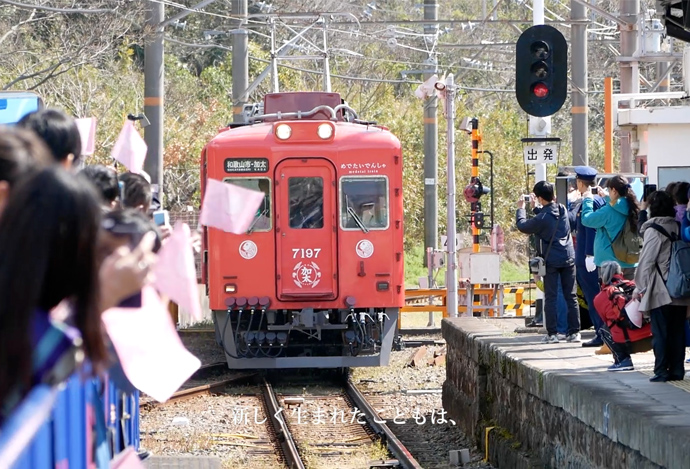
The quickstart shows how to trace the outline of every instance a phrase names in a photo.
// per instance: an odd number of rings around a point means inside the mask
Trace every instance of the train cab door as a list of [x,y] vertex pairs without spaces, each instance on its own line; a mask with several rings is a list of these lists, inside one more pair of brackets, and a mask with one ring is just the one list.
[[338,296],[337,267],[337,232],[335,168],[328,160],[317,158],[284,159],[275,169],[276,191],[276,248],[277,298],[283,301],[299,301],[307,299],[333,300]]

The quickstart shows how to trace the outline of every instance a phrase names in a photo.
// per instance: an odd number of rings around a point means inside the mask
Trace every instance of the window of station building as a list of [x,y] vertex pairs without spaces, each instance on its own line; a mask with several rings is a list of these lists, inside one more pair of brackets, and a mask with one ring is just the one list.
[[288,179],[289,205],[290,228],[295,229],[319,229],[324,227],[324,209],[323,179],[320,177],[292,177]]
[[271,180],[268,178],[254,178],[237,177],[233,178],[225,178],[224,182],[232,184],[252,190],[264,192],[264,199],[258,209],[254,219],[247,232],[263,232],[270,231],[272,226],[271,188]]
[[341,207],[340,211],[341,229],[346,230],[386,230],[389,225],[388,192],[388,178],[384,176],[359,177],[358,176],[340,178]]

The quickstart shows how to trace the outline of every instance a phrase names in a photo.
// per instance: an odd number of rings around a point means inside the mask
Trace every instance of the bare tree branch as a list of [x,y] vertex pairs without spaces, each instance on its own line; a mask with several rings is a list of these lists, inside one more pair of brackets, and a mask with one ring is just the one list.
[[27,9],[48,11],[52,12],[61,13],[75,13],[80,14],[103,13],[115,13],[115,9],[71,9],[51,7],[42,5],[30,4],[26,4],[18,2],[11,0],[0,0],[0,3],[4,3],[10,5],[20,8]]

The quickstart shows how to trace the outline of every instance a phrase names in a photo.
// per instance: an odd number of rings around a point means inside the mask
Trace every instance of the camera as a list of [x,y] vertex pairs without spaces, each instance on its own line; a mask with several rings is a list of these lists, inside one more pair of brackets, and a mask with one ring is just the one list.
[[530,273],[538,275],[543,277],[546,272],[545,260],[541,257],[534,257],[529,260]]
[[598,193],[598,189],[597,187],[593,187],[591,192],[592,192],[593,195],[597,195]]
[[531,199],[530,195],[523,195],[524,202],[526,203],[530,203]]

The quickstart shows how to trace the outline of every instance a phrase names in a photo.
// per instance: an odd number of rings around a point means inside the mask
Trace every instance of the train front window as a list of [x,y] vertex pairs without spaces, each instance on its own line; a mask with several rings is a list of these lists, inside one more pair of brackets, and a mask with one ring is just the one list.
[[263,232],[270,231],[272,222],[271,203],[271,182],[269,178],[250,178],[239,177],[235,178],[225,178],[224,182],[232,184],[256,191],[260,191],[264,193],[264,199],[256,212],[255,217],[247,232]]
[[318,229],[323,228],[324,224],[323,195],[323,179],[320,177],[293,177],[288,179],[289,203],[290,228],[295,229]]
[[389,225],[388,204],[388,179],[384,176],[362,177],[353,176],[340,178],[341,210],[341,229],[346,230],[359,230],[363,231],[387,229]]

